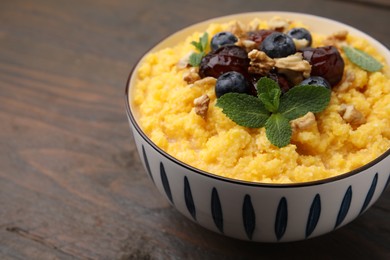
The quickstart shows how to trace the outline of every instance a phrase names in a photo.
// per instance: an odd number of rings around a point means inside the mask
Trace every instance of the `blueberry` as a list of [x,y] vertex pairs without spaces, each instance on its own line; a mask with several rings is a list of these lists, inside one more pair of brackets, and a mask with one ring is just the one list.
[[302,39],[306,39],[308,42],[307,46],[311,46],[312,42],[312,38],[311,34],[307,29],[303,28],[294,28],[287,32],[287,34],[291,37],[299,40]]
[[217,97],[218,98],[227,93],[233,92],[238,93],[248,93],[250,89],[250,87],[247,80],[246,79],[241,73],[233,71],[230,71],[225,73],[218,77],[215,88],[215,92]]
[[295,45],[291,37],[283,33],[278,32],[274,32],[268,36],[264,39],[260,46],[260,50],[266,53],[269,57],[273,58],[277,58],[286,57],[295,53],[296,51]]
[[322,86],[326,88],[331,89],[331,85],[330,84],[327,80],[322,77],[318,76],[311,76],[302,81],[299,85],[313,85]]
[[229,45],[233,44],[239,40],[231,33],[229,32],[220,32],[213,36],[211,40],[211,49],[214,50],[218,49],[220,47],[225,45]]

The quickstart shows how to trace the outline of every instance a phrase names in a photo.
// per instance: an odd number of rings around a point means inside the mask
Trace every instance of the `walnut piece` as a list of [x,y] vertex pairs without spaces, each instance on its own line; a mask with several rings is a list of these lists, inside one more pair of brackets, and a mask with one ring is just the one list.
[[275,61],[271,58],[267,56],[264,52],[254,49],[248,53],[248,57],[250,60],[250,67],[249,65],[248,71],[251,73],[257,74],[264,75],[268,74],[270,70],[274,67],[275,63]]
[[253,41],[247,39],[247,32],[249,29],[249,27],[246,27],[243,23],[239,22],[236,21],[230,28],[229,31],[236,36],[238,40],[237,41],[235,44],[236,45],[242,47],[248,52],[256,48],[257,46],[257,44]]
[[359,126],[367,122],[364,116],[360,111],[356,109],[354,105],[350,104],[343,104],[339,107],[341,108],[338,110],[339,113],[345,121],[355,127]]
[[312,126],[316,124],[316,119],[314,113],[310,112],[308,112],[308,113],[301,117],[293,120],[290,123],[291,126],[293,131],[294,132],[298,130],[304,130],[308,129]]
[[274,17],[268,21],[268,25],[271,30],[275,30],[281,32],[283,32],[287,30],[291,22],[292,21],[290,21],[286,19],[281,18],[281,17],[276,16]]
[[346,30],[340,30],[342,31],[338,31],[329,36],[323,41],[323,45],[332,46],[332,45],[335,46],[339,48],[341,47],[341,43],[345,41],[348,35],[348,31]]
[[195,99],[194,98],[194,103],[195,113],[200,116],[204,119],[206,119],[208,107],[209,107],[210,97],[209,99],[208,95],[205,94],[201,96]]
[[200,77],[198,73],[198,68],[194,67],[191,67],[190,69],[183,74],[183,80],[187,82],[188,84],[192,84],[197,81],[200,80]]
[[300,50],[306,47],[308,47],[309,43],[309,41],[303,38],[304,39],[300,39],[292,38],[294,43],[297,50]]
[[236,45],[244,48],[248,53],[253,50],[257,48],[258,47],[256,42],[250,40],[244,39],[238,39],[238,41],[234,44]]
[[230,27],[229,31],[233,34],[239,39],[247,38],[246,37],[246,32],[245,25],[242,23],[237,21]]
[[202,87],[207,88],[216,84],[216,78],[212,77],[205,77],[205,78],[195,81],[194,83],[189,85],[191,87]]
[[275,67],[279,68],[280,69],[286,69],[294,71],[302,72],[304,77],[306,78],[310,76],[311,70],[311,66],[309,62],[303,59],[302,52],[298,52],[296,53],[283,58],[275,58]]

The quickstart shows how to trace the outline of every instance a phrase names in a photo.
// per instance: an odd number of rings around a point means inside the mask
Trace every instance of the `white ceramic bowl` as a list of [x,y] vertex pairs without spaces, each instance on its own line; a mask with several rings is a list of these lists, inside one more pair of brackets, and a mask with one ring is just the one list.
[[[135,80],[135,72],[138,68],[139,63],[130,75],[126,90],[126,108],[129,121],[140,157],[149,176],[157,188],[179,212],[207,229],[238,239],[265,242],[278,242],[302,240],[330,232],[348,223],[366,211],[381,195],[390,181],[390,150],[372,162],[360,168],[336,177],[308,183],[294,184],[267,184],[253,183],[220,177],[194,168],[174,158],[155,145],[142,131],[132,111],[132,92]],[[275,16],[285,17],[292,20],[298,20],[310,25],[311,31],[329,34],[342,29],[347,29],[351,34],[368,39],[386,59],[390,65],[390,52],[383,45],[363,32],[344,24],[324,18],[305,14],[284,12],[258,12],[226,16],[202,22],[186,28],[168,37],[152,48],[150,52],[174,45],[195,31],[204,31],[211,22],[224,23],[236,18],[246,23],[256,17],[267,20]]]

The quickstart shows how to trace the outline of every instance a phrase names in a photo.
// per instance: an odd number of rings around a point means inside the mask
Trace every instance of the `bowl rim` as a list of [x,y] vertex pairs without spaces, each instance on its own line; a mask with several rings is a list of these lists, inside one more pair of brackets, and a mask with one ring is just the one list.
[[130,72],[126,82],[125,93],[124,93],[126,112],[128,117],[134,128],[143,139],[161,155],[171,161],[189,170],[194,173],[221,181],[240,185],[249,186],[269,188],[287,188],[308,187],[326,184],[343,180],[356,175],[372,167],[380,162],[390,155],[390,148],[373,160],[368,163],[353,170],[335,176],[313,181],[292,183],[267,183],[246,181],[222,176],[205,171],[192,166],[174,157],[163,150],[159,147],[143,132],[130,108],[131,107],[129,99],[130,82],[135,72],[135,70],[146,55],[163,41],[185,30],[203,23],[209,22],[213,22],[217,20],[230,18],[234,19],[237,15],[270,14],[274,13],[276,15],[282,14],[304,16],[337,23],[348,28],[351,28],[367,36],[370,41],[374,41],[388,51],[384,44],[381,43],[367,34],[351,26],[341,22],[324,17],[304,13],[279,11],[260,11],[258,12],[246,12],[227,15],[206,19],[200,21],[184,27],[164,37],[141,55],[134,64]]

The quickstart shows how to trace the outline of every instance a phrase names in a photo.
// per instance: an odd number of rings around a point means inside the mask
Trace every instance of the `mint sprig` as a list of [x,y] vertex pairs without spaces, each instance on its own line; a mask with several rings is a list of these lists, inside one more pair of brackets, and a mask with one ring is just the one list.
[[201,60],[205,54],[208,44],[208,33],[206,32],[200,37],[198,42],[194,41],[191,42],[191,44],[200,52],[196,53],[192,53],[189,58],[189,64],[194,67],[199,66]]
[[239,125],[251,128],[256,128],[265,127],[267,139],[274,145],[280,148],[290,144],[292,132],[290,121],[300,117],[309,112],[317,113],[322,111],[326,108],[330,101],[331,91],[323,86],[307,85],[296,86],[281,96],[281,90],[277,83],[269,78],[263,77],[257,83],[258,97],[239,93],[228,93],[218,98],[216,106],[222,108],[223,113],[233,121]]
[[281,92],[280,88],[276,82],[268,78],[264,77],[258,81],[257,85],[258,95],[259,99],[263,102],[267,110],[271,112],[277,112],[279,107],[279,101],[281,93]]
[[370,72],[375,72],[381,70],[383,66],[380,62],[367,53],[363,51],[353,47],[349,46],[343,46],[343,49],[348,59],[353,63],[363,69]]
[[226,93],[217,100],[216,106],[221,107],[223,111],[231,120],[240,125],[251,128],[258,128],[264,126],[271,113],[267,110],[261,100],[253,96],[248,95],[244,94],[234,93]]

